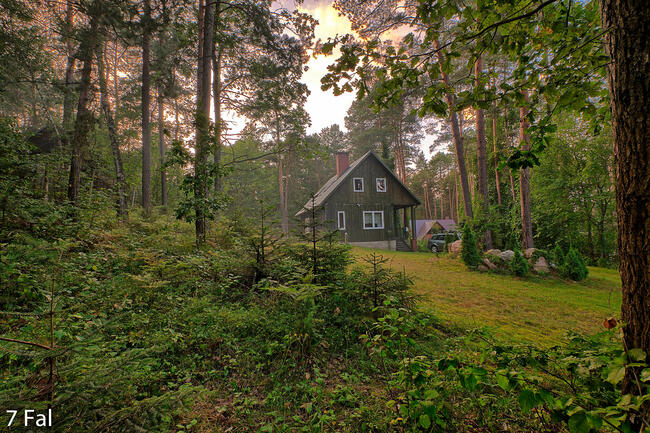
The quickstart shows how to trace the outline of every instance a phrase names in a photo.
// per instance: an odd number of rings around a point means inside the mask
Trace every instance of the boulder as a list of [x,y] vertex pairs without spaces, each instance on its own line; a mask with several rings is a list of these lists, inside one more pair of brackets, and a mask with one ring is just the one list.
[[486,258],[485,258],[482,263],[490,270],[496,270],[497,268],[497,266],[495,265]]
[[506,250],[502,252],[501,252],[499,256],[502,260],[510,262],[514,257],[514,251],[510,250]]
[[525,250],[524,249],[523,254],[524,258],[529,259],[532,257],[536,250],[535,248],[529,248]]
[[489,255],[499,256],[501,254],[501,250],[497,249],[491,249],[486,251],[486,254]]
[[459,256],[461,252],[462,246],[462,240],[458,240],[448,245],[450,246],[449,247],[449,252],[454,256]]
[[549,267],[544,257],[539,257],[533,266],[533,270],[537,273],[542,273],[542,274],[550,272],[549,271]]
[[482,272],[487,272],[489,270],[487,266],[483,264],[479,264],[478,266],[478,270]]

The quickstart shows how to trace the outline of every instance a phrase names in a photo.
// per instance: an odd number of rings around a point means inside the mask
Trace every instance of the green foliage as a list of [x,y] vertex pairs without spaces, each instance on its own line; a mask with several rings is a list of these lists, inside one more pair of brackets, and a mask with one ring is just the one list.
[[[196,220],[197,212],[204,218],[208,220],[214,219],[217,211],[223,207],[227,201],[227,197],[223,194],[208,194],[202,193],[197,195],[196,191],[203,190],[207,190],[207,186],[212,184],[215,178],[224,176],[226,171],[219,165],[209,162],[204,162],[192,172],[189,172],[184,175],[179,187],[182,194],[175,210],[176,217],[192,223]],[[173,142],[166,160],[165,166],[170,168],[177,167],[185,167],[196,162],[192,154],[184,147],[182,142]]]
[[364,268],[358,267],[353,269],[347,283],[347,289],[353,293],[356,298],[358,303],[367,311],[379,308],[386,302],[392,303],[404,307],[412,307],[413,301],[412,296],[408,293],[408,289],[412,286],[412,280],[403,272],[397,272],[385,265],[389,261],[382,256],[373,252],[362,260],[368,265]]
[[528,263],[519,250],[514,250],[514,255],[509,265],[510,269],[510,272],[519,277],[523,277],[529,274],[529,265]]
[[[535,414],[543,426],[550,427],[562,424],[572,433],[587,433],[599,431],[606,425],[622,432],[632,431],[627,414],[629,410],[635,411],[649,399],[650,385],[648,366],[645,362],[645,353],[637,348],[625,352],[611,330],[591,337],[584,337],[574,334],[570,335],[568,344],[542,350],[531,346],[515,347],[492,342],[483,337],[478,344],[483,352],[479,362],[467,362],[461,359],[442,359],[437,366],[444,370],[458,372],[458,383],[468,391],[477,390],[485,397],[492,395],[502,399],[510,396],[516,399],[522,412]],[[637,381],[640,395],[620,394],[617,389],[628,368],[635,368],[644,379]],[[459,372],[466,370],[481,371],[480,377],[470,381]]]
[[479,265],[481,261],[481,257],[478,249],[476,237],[469,224],[464,227],[463,233],[461,255],[463,262],[470,268],[475,268]]
[[549,145],[548,152],[542,155],[541,163],[531,181],[532,213],[535,219],[536,235],[536,245],[550,249],[557,244],[567,251],[571,245],[591,260],[595,261],[598,256],[610,262],[616,243],[616,236],[614,207],[615,197],[610,173],[613,168],[613,156],[611,148],[611,132],[608,127],[597,136],[591,134],[584,118],[578,117],[564,119],[560,124],[554,141]]
[[556,244],[552,252],[551,259],[552,263],[557,267],[559,268],[564,265],[565,259],[565,257],[564,252],[560,246],[560,245]]
[[561,275],[565,278],[569,278],[575,281],[581,281],[587,278],[588,274],[588,270],[581,254],[574,248],[570,248],[566,256],[563,264],[561,265],[560,270]]

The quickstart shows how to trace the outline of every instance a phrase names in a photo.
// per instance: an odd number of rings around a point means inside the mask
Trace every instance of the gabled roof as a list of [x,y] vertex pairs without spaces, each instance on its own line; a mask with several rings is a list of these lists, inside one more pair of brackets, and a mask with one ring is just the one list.
[[437,220],[416,220],[416,235],[417,239],[421,239],[425,237],[427,233],[431,230],[434,224],[438,224],[444,231],[454,231],[456,228],[456,222],[452,219],[439,219]]
[[431,229],[434,223],[434,220],[416,220],[416,238],[418,239],[422,239]]
[[436,223],[440,225],[444,231],[451,231],[455,230],[456,226],[456,222],[452,219],[439,219],[434,221]]
[[[321,207],[326,201],[344,182],[358,165],[370,157],[375,158],[386,170],[408,193],[419,205],[421,203],[419,199],[401,182],[393,172],[373,151],[369,151],[361,157],[350,164],[346,170],[339,176],[335,175],[326,182],[318,191],[314,196],[314,207]],[[311,198],[295,216],[298,216],[304,213],[312,207]]]

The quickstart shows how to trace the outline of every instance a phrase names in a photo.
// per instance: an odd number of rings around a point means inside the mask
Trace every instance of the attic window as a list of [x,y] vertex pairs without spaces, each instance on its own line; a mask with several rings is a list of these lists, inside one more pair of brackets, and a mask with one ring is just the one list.
[[353,188],[354,192],[364,192],[364,179],[362,178],[353,178]]
[[384,215],[383,211],[363,211],[363,219],[364,229],[384,229]]
[[386,178],[376,178],[376,191],[379,192],[386,192]]

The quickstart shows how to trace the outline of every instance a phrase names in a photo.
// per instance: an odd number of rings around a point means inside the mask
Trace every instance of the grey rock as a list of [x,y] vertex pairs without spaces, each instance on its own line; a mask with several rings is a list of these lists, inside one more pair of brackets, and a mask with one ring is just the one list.
[[540,256],[533,266],[533,270],[537,273],[548,273],[550,269],[545,258]]
[[498,268],[491,262],[486,257],[483,261],[483,263],[488,269],[492,270],[496,270]]
[[448,245],[450,246],[449,247],[449,251],[451,255],[456,256],[460,255],[462,247],[462,240],[458,240]]
[[514,257],[514,251],[510,250],[506,250],[502,252],[501,252],[499,256],[502,260],[510,262]]

